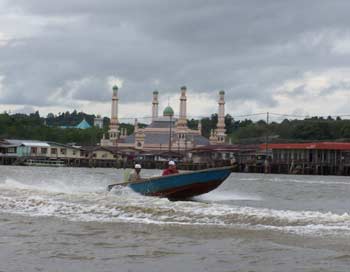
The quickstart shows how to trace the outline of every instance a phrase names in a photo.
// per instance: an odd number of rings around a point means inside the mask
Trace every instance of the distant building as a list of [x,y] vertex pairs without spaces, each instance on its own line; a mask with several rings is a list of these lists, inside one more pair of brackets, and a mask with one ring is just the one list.
[[96,115],[98,116],[94,118],[94,126],[101,129],[103,128],[103,117],[102,119],[101,115]]
[[4,139],[0,141],[0,164],[10,164],[17,163],[19,164],[24,163],[29,160],[35,160],[43,163],[58,160],[64,162],[65,165],[74,166],[95,166],[93,167],[102,166],[116,166],[117,162],[121,157],[117,151],[112,149],[96,146],[92,148],[88,147],[77,147],[54,142],[47,142],[31,140],[24,140]]
[[80,123],[75,126],[60,126],[60,128],[64,128],[65,129],[69,128],[80,129],[87,129],[92,127],[85,119],[85,117]]
[[260,149],[263,150],[267,149],[272,155],[272,159],[271,163],[274,168],[272,172],[287,173],[321,174],[337,174],[350,175],[350,143],[340,142],[312,142],[310,143],[278,143],[265,145],[265,144],[260,145]]
[[217,144],[215,145],[209,145],[205,146],[197,147],[189,151],[189,156],[190,160],[194,163],[208,163],[208,164],[217,162],[222,161],[232,162],[233,160],[238,163],[243,164],[255,161],[257,153],[259,149],[259,145],[253,144],[248,145],[234,144],[235,145],[229,144]]
[[86,129],[91,128],[91,126],[84,118],[79,124],[75,126],[75,128],[80,129]]
[[111,120],[108,139],[104,136],[101,142],[101,146],[118,146],[118,148],[133,148],[139,151],[146,151],[158,152],[171,151],[181,153],[197,147],[212,144],[223,144],[226,140],[225,125],[224,121],[225,113],[224,107],[225,103],[224,99],[225,91],[219,91],[219,109],[217,129],[212,131],[210,139],[205,138],[202,134],[201,129],[201,124],[194,130],[187,127],[187,90],[185,86],[181,87],[179,117],[177,118],[174,117],[174,111],[169,105],[164,109],[163,116],[159,117],[158,110],[159,103],[158,100],[159,91],[153,91],[152,110],[152,121],[150,125],[145,128],[139,128],[137,119],[135,119],[134,130],[134,134],[128,135],[124,129],[119,130],[118,111],[118,87],[114,85],[112,97],[112,107]]

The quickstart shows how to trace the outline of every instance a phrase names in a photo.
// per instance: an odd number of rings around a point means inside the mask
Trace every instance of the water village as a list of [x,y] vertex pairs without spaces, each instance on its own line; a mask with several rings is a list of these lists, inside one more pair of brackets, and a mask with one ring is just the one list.
[[[225,91],[218,92],[218,120],[215,129],[211,130],[209,139],[202,135],[202,124],[198,123],[197,129],[189,129],[187,119],[187,89],[184,85],[180,90],[179,104],[179,114],[175,115],[174,111],[169,105],[164,109],[161,116],[159,112],[158,90],[153,92],[152,107],[152,121],[147,127],[140,127],[136,118],[133,127],[133,133],[128,134],[126,129],[120,127],[118,116],[118,87],[114,86],[112,90],[111,116],[108,133],[101,138],[99,145],[85,146],[45,141],[14,139],[0,139],[0,164],[7,165],[21,165],[87,167],[105,167],[128,168],[133,166],[135,162],[141,163],[144,168],[162,168],[169,159],[176,160],[179,169],[188,170],[194,170],[233,165],[236,172],[267,173],[333,175],[350,175],[350,142],[305,142],[283,143],[270,142],[267,136],[264,143],[233,144],[227,139],[225,123]],[[78,129],[85,129],[91,126],[85,119],[73,128]],[[104,119],[98,116],[94,120],[94,126],[102,128]]]

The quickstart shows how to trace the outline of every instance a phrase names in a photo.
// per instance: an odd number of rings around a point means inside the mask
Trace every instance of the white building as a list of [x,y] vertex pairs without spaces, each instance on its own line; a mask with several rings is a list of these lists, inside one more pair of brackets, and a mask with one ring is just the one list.
[[225,143],[226,138],[224,118],[225,113],[224,104],[225,106],[224,91],[219,91],[219,108],[217,129],[213,131],[210,140],[201,135],[201,123],[196,130],[188,128],[187,121],[187,90],[185,86],[181,87],[180,94],[179,113],[178,118],[174,118],[174,111],[169,105],[165,108],[161,117],[159,115],[158,91],[153,91],[152,110],[152,121],[150,125],[145,128],[139,128],[137,119],[135,120],[134,133],[130,135],[126,135],[126,131],[119,131],[118,112],[118,86],[113,86],[111,122],[109,132],[109,140],[104,137],[101,141],[101,146],[118,146],[118,148],[134,148],[141,151],[179,151],[185,151],[193,148],[210,144],[221,144]]
[[102,129],[103,127],[103,117],[102,119],[101,115],[97,115],[96,119],[95,117],[94,120],[94,126]]

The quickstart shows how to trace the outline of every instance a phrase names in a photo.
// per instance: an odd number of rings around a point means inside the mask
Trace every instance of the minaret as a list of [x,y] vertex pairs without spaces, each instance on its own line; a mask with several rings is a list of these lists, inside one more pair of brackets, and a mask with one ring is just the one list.
[[181,88],[180,104],[180,108],[179,119],[177,125],[179,127],[186,127],[187,125],[187,110],[186,101],[187,103],[186,90],[187,90],[185,86],[184,86],[182,87]]
[[109,129],[109,137],[111,141],[116,141],[118,138],[119,129],[118,112],[118,88],[115,84],[115,86],[113,86],[112,103],[111,115],[111,119]]
[[202,124],[200,119],[198,122],[198,126],[197,130],[199,135],[202,135]]
[[139,119],[135,118],[134,125],[134,133],[137,133],[138,131],[138,120]]
[[210,133],[210,135],[209,140],[210,144],[217,144],[217,138],[215,134],[216,133],[213,128],[212,130],[211,128]]
[[121,138],[125,138],[127,135],[127,129],[125,128],[121,128],[120,137]]
[[159,93],[156,89],[153,93],[152,110],[152,121],[154,121],[157,117],[158,119],[158,106],[159,104],[158,99],[158,95]]
[[217,138],[217,142],[220,143],[225,143],[226,136],[225,123],[225,93],[222,89],[219,93],[219,99],[218,103],[219,107],[218,114],[218,120],[216,132]]
[[135,137],[134,147],[139,150],[142,150],[144,145],[145,135],[143,129],[140,129],[138,125],[138,121],[139,120],[135,119],[134,129],[134,133]]

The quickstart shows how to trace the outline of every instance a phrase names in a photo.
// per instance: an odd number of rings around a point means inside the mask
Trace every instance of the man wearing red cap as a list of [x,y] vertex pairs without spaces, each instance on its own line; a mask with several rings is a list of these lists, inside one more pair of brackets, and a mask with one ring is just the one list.
[[163,174],[162,172],[162,176],[170,175],[174,174],[178,174],[179,172],[176,167],[176,165],[174,161],[169,161],[168,166],[168,168],[164,169]]

